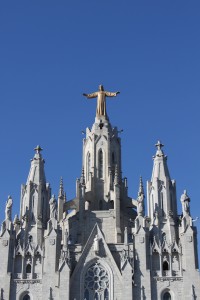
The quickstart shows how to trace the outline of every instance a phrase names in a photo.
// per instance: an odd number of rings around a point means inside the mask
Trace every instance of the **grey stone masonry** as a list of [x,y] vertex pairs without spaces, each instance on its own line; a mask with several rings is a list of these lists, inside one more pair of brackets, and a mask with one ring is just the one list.
[[127,178],[122,178],[121,141],[117,127],[112,127],[106,112],[106,97],[115,97],[119,92],[113,93],[104,91],[103,85],[99,87],[99,91],[92,94],[83,94],[89,98],[97,97],[98,105],[95,120],[91,129],[87,127],[83,145],[81,176],[77,179],[75,197],[67,201],[62,177],[60,181],[58,197],[51,194],[50,184],[46,182],[44,163],[41,152],[42,148],[37,145],[26,183],[21,188],[20,214],[12,219],[12,207],[13,201],[10,195],[6,201],[5,218],[1,226],[0,237],[0,255],[1,259],[0,286],[0,300],[103,300],[190,300],[200,299],[200,283],[197,250],[197,232],[190,214],[190,198],[185,190],[181,196],[182,211],[180,215],[177,210],[176,182],[171,179],[167,164],[167,158],[164,153],[162,144],[159,140],[156,145],[156,153],[153,159],[153,168],[151,180],[147,184],[147,212],[145,216],[145,196],[142,178],[140,178],[138,194],[135,199],[128,195],[128,187]]

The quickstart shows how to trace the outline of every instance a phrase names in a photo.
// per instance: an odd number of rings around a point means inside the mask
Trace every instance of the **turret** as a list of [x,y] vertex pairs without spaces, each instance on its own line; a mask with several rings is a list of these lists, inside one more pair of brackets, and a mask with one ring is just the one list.
[[49,208],[50,190],[50,186],[46,182],[45,174],[44,169],[44,160],[41,154],[42,148],[38,145],[35,149],[35,154],[31,162],[31,166],[29,174],[27,180],[26,185],[22,185],[21,196],[20,219],[22,223],[26,233],[24,242],[26,243],[28,236],[31,236],[33,243],[41,245],[42,241],[42,233],[44,228],[46,228],[49,217]]
[[151,220],[151,224],[157,226],[164,232],[168,232],[170,233],[168,237],[171,242],[174,240],[175,236],[174,226],[177,220],[177,213],[176,190],[176,185],[174,180],[171,180],[167,164],[167,156],[164,155],[162,148],[164,146],[159,140],[156,145],[157,149],[155,156],[153,158],[154,161],[153,166],[153,170],[152,174],[151,181],[149,181],[147,186],[148,214]]

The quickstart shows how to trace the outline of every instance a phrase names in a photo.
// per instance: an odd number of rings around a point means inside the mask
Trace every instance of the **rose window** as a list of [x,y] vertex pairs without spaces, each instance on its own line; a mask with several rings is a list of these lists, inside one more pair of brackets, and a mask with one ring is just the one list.
[[109,279],[107,271],[99,264],[95,263],[88,269],[85,275],[85,283],[84,290],[85,288],[84,296],[84,300],[109,300]]

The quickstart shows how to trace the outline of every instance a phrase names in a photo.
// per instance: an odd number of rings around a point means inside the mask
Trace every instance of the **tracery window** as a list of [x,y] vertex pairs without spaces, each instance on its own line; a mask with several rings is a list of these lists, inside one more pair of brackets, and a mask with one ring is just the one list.
[[109,300],[109,290],[110,286],[108,273],[103,267],[103,266],[98,263],[95,263],[89,267],[85,275],[84,282],[84,300]]

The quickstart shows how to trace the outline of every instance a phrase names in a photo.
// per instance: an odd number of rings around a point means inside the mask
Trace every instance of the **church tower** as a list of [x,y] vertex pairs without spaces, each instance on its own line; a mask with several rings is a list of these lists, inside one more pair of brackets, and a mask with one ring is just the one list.
[[122,177],[121,149],[121,141],[117,127],[113,127],[106,112],[106,101],[108,97],[116,97],[120,92],[107,92],[101,84],[98,91],[91,94],[82,94],[88,98],[97,98],[97,110],[93,125],[86,129],[82,152],[82,166],[80,166],[80,177],[76,181],[76,192],[74,198],[67,201],[62,177],[57,196],[51,193],[50,184],[46,182],[44,163],[40,146],[36,147],[26,184],[22,185],[21,190],[20,213],[12,219],[12,207],[13,201],[10,195],[6,201],[5,218],[2,224],[0,234],[0,254],[3,258],[1,262],[0,283],[0,300],[33,300],[37,299],[60,300],[134,300],[179,300],[200,299],[200,286],[197,250],[197,231],[190,213],[190,198],[185,190],[180,198],[182,211],[179,215],[177,208],[176,183],[171,178],[167,163],[167,158],[163,150],[163,145],[159,140],[156,145],[156,153],[153,159],[153,168],[151,180],[147,182],[147,205],[145,205],[145,192],[142,176],[138,181],[138,192],[136,197],[129,197],[127,179]]

